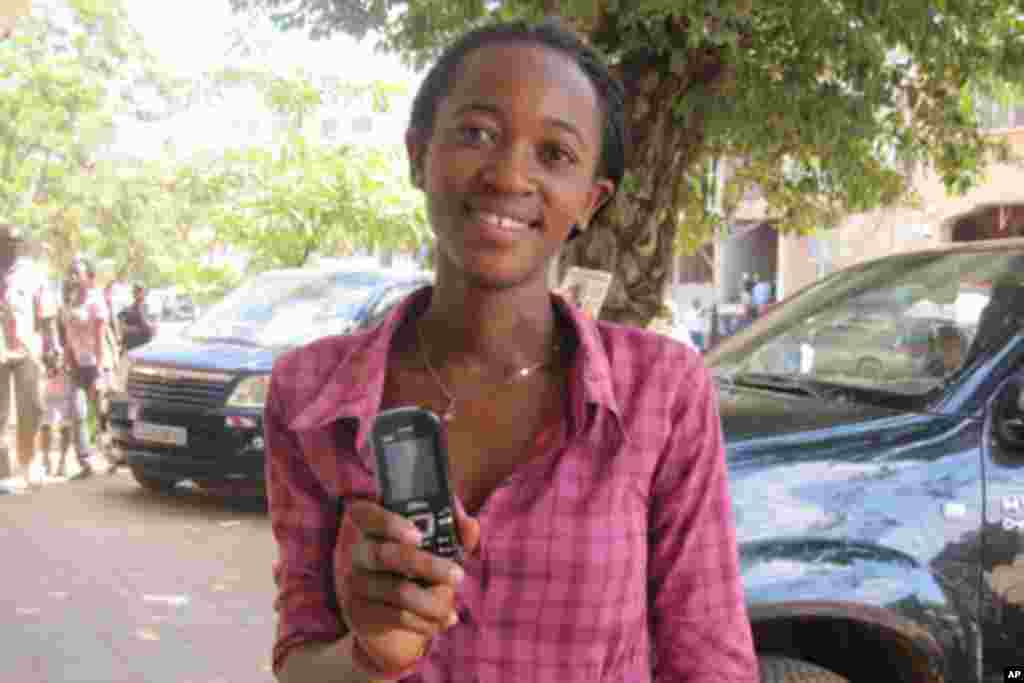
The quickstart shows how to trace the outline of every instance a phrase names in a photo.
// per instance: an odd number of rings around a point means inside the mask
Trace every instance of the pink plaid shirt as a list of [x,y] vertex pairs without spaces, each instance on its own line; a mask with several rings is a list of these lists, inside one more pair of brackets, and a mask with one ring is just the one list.
[[[736,540],[715,390],[699,355],[683,345],[642,330],[590,320],[555,296],[558,309],[572,321],[580,342],[571,373],[567,418],[552,437],[537,443],[541,451],[494,491],[479,513],[482,543],[465,564],[467,577],[458,595],[459,624],[434,640],[430,652],[405,680],[417,683],[485,683],[501,681],[626,682],[666,681],[750,683],[757,681],[757,666],[738,567]],[[430,288],[412,294],[376,328],[355,335],[325,338],[284,355],[275,365],[265,412],[269,509],[280,556],[275,568],[279,622],[274,652],[275,670],[292,647],[310,641],[332,641],[344,635],[333,587],[333,566],[346,567],[355,528],[338,520],[346,499],[377,496],[368,436],[371,420],[380,406],[390,342],[397,325],[409,313],[426,309]]]

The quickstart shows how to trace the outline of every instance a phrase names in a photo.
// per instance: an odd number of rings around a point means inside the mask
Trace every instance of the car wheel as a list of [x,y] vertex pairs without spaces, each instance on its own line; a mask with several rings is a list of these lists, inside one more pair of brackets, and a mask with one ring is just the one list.
[[771,656],[759,657],[760,677],[761,683],[848,683],[848,679],[833,672],[809,662],[783,657]]
[[141,467],[134,465],[130,467],[133,476],[137,483],[147,490],[159,493],[166,493],[172,491],[180,481],[179,479],[159,477],[156,477],[146,473]]
[[880,379],[883,374],[883,367],[882,363],[879,359],[872,357],[867,357],[859,360],[856,367],[856,372],[858,376],[873,379]]

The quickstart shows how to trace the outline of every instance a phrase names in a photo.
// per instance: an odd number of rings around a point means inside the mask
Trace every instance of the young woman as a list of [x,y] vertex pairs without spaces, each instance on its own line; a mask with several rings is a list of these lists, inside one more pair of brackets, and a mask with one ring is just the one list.
[[[583,230],[614,192],[624,168],[623,93],[596,55],[553,23],[534,27],[515,24],[477,29],[449,48],[425,78],[414,104],[407,142],[413,184],[424,192],[437,249],[436,285],[414,293],[371,332],[321,340],[282,357],[275,365],[265,411],[269,505],[280,557],[276,569],[279,623],[273,663],[281,681],[639,681],[754,681],[758,675],[742,593],[717,407],[711,381],[696,352],[653,333],[590,320],[547,288],[548,266],[572,231]],[[404,405],[421,405],[445,417],[451,479],[462,507],[456,516],[468,553],[462,568],[418,550],[416,526],[378,506],[368,431],[377,411]]]

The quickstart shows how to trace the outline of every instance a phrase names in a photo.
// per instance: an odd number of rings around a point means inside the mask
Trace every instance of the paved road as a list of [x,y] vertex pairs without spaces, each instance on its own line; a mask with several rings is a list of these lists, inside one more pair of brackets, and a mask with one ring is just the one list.
[[260,502],[234,502],[185,488],[167,497],[143,491],[125,474],[74,482],[50,484],[32,494],[0,496],[0,543],[3,549],[3,581],[0,588],[0,680],[29,683],[271,683],[269,657],[274,625],[271,567],[275,552],[265,508]]

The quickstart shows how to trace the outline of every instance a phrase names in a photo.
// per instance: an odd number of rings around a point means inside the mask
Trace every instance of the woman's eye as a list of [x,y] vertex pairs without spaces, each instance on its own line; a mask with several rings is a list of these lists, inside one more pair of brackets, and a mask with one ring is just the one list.
[[556,164],[575,164],[577,160],[575,156],[571,151],[560,145],[546,145],[542,150],[541,156],[545,162]]
[[463,142],[473,145],[488,145],[493,143],[496,136],[493,132],[488,129],[476,126],[463,126],[458,129],[458,135]]

